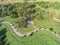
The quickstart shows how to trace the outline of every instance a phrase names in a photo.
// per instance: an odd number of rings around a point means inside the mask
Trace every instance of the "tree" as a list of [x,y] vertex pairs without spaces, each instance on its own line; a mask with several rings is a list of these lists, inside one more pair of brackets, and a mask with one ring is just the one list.
[[7,43],[6,34],[7,30],[6,32],[6,28],[3,28],[0,32],[0,45],[10,45],[10,43]]
[[24,17],[20,18],[22,17],[20,17],[16,19],[16,21],[18,25],[18,27],[26,27],[27,26],[26,23],[26,18]]

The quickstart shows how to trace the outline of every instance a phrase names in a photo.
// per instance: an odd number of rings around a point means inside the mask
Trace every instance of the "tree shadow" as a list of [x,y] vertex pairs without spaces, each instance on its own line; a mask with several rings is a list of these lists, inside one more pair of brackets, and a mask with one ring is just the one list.
[[7,30],[8,29],[4,28],[0,31],[0,45],[10,45],[10,43],[8,43],[6,37],[7,37],[6,34]]

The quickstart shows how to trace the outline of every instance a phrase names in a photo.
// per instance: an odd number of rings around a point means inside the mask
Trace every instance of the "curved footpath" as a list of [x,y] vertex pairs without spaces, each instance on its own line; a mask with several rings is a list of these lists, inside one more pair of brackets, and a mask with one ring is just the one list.
[[[60,23],[60,20],[53,16],[54,17],[52,17],[54,21],[55,19],[55,21]],[[57,34],[53,32],[52,33],[53,35],[54,33],[56,37],[60,38],[60,36]]]
[[38,31],[39,30],[44,30],[48,31],[48,29],[42,28],[37,28],[34,30],[26,34],[22,34],[13,26],[14,25],[9,22],[3,22],[1,23],[8,24],[9,24],[12,29],[15,33],[16,35],[24,37],[26,35],[27,36],[33,33]]
[[9,24],[12,29],[15,33],[16,35],[21,36],[22,36],[22,37],[26,35],[27,36],[31,34],[33,32],[35,32],[39,30],[39,28],[37,28],[34,30],[26,34],[22,34],[13,26],[14,25],[9,22],[3,22],[1,23]]
[[54,20],[60,23],[60,20],[54,17],[52,17],[53,19]]
[[[16,35],[24,37],[25,36],[27,36],[34,32],[38,32],[36,31],[41,30],[49,31],[49,29],[43,28],[37,28],[34,30],[26,34],[22,34],[13,26],[14,25],[9,22],[3,22],[1,23],[9,24],[12,29],[15,33]],[[53,34],[57,37],[60,38],[60,36],[54,32],[50,32]],[[54,20],[60,22],[60,20],[54,17],[52,17]]]

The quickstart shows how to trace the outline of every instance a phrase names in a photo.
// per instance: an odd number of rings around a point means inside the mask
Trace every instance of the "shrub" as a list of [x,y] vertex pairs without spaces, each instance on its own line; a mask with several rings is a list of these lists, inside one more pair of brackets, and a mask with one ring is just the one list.
[[26,37],[27,35],[26,34],[22,37]]
[[49,30],[53,31],[53,28],[49,28]]
[[30,36],[32,36],[34,33],[35,32],[31,32]]
[[55,31],[54,33],[56,33]]

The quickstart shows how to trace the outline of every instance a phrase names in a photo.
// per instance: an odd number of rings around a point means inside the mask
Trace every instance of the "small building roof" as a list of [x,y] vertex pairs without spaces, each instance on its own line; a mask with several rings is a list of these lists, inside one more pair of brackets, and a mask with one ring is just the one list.
[[29,25],[32,25],[33,23],[33,21],[27,21],[28,26]]

